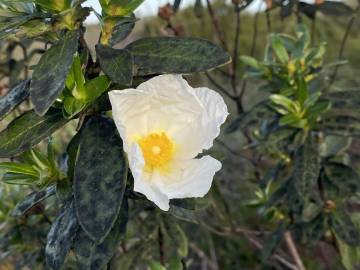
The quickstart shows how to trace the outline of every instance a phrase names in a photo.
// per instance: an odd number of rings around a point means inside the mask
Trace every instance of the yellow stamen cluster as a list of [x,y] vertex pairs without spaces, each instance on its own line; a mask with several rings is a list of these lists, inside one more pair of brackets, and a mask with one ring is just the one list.
[[138,142],[141,148],[145,162],[145,170],[151,170],[157,169],[163,171],[168,170],[168,166],[173,157],[174,151],[174,144],[164,132],[159,133],[151,133],[144,137],[140,138]]

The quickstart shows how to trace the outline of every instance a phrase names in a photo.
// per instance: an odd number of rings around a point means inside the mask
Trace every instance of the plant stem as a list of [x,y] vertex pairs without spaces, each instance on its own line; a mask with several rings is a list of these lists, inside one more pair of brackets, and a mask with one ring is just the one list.
[[164,250],[163,235],[161,229],[161,227],[159,227],[158,230],[158,239],[159,251],[160,263],[163,265],[165,265],[165,259]]
[[292,238],[290,231],[286,231],[284,235],[284,237],[286,244],[293,259],[298,269],[299,270],[306,270],[306,269],[302,261],[295,244]]

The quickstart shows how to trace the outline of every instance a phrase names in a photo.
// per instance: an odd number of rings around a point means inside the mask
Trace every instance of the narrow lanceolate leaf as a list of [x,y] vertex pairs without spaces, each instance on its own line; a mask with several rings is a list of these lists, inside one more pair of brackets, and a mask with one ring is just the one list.
[[7,128],[0,133],[0,158],[8,158],[19,154],[30,149],[45,138],[49,136],[59,128],[68,122],[68,120],[64,119],[60,110],[52,109],[46,115],[42,116],[37,115],[34,111],[27,112],[17,118],[10,123]]
[[82,135],[75,166],[74,179],[74,192],[76,209],[80,224],[85,232],[96,242],[101,243],[110,231],[118,215],[125,189],[127,173],[127,163],[125,155],[123,151],[122,142],[118,134],[114,122],[108,118],[101,116],[96,116],[90,118],[82,131]]
[[34,71],[30,87],[30,99],[34,106],[35,111],[40,115],[44,115],[49,108],[53,103],[64,88],[66,77],[72,65],[74,55],[77,50],[77,45],[79,33],[76,31],[70,31],[61,40],[50,48],[41,58]]
[[324,132],[325,134],[342,136],[349,137],[360,137],[360,118],[352,117],[353,116],[341,115],[338,116],[334,115],[330,115],[325,117],[314,127],[318,131]]
[[45,251],[46,260],[49,267],[54,270],[61,269],[66,256],[70,249],[77,230],[78,230],[78,223],[74,206],[74,202],[71,201],[64,205],[60,213],[56,219],[53,223],[47,237],[47,243]]
[[19,216],[24,215],[27,211],[40,202],[51,196],[55,194],[55,186],[51,186],[39,192],[34,192],[26,196],[24,200],[18,203],[12,212],[12,216]]
[[133,58],[130,52],[126,50],[114,49],[106,46],[100,45],[96,45],[96,52],[100,61],[100,65],[105,74],[115,83],[122,85],[131,85],[132,81],[133,71]]
[[136,75],[145,75],[167,73],[188,74],[186,73],[203,72],[228,63],[231,61],[230,55],[221,48],[206,40],[195,38],[163,37],[150,38],[142,38],[130,44],[126,47],[134,56],[134,62],[136,70]]
[[306,203],[310,200],[320,203],[320,198],[317,181],[319,177],[320,171],[320,160],[318,154],[317,145],[313,142],[310,136],[305,143],[298,151],[295,158],[295,166],[292,178],[292,185],[289,190],[288,196],[293,216],[295,222],[299,222],[302,220],[304,208],[306,207]]
[[317,181],[319,177],[320,169],[320,159],[318,155],[317,144],[313,142],[313,140],[309,137],[303,146],[298,150],[295,160],[295,168],[293,173],[293,177],[296,186],[296,190],[303,196],[307,196],[316,191],[317,189]]
[[29,94],[29,88],[30,82],[29,80],[25,80],[14,87],[4,96],[0,98],[0,120],[2,119],[10,112],[19,104],[27,98]]

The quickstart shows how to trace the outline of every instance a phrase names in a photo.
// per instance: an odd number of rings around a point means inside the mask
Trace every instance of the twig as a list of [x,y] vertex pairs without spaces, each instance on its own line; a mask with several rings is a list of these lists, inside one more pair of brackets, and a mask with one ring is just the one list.
[[[284,265],[290,269],[295,270],[299,270],[296,266],[291,263],[281,256],[276,253],[272,255],[273,258]],[[262,248],[263,250],[263,244],[258,241],[254,238],[246,234],[244,234],[247,238],[249,242],[255,246],[257,248],[261,250]]]
[[267,28],[268,33],[271,33],[271,25],[270,10],[268,9],[267,8],[265,12],[266,16],[266,20]]
[[223,47],[227,52],[228,49],[227,44],[225,40],[224,34],[221,29],[218,21],[215,15],[214,11],[210,2],[210,0],[206,0],[208,11],[214,28],[219,40],[221,43]]
[[239,42],[241,26],[240,19],[240,10],[238,6],[236,4],[235,6],[236,22],[235,37],[234,41],[233,58],[232,60],[233,70],[234,71],[232,75],[231,80],[233,91],[233,93],[236,97],[237,95],[237,68],[239,48]]
[[[350,19],[348,23],[342,40],[339,52],[338,59],[339,61],[343,60],[346,43],[350,33],[352,27],[354,23],[357,16],[357,14],[360,9],[360,5],[355,9],[354,13]],[[339,67],[339,65],[336,65],[336,66],[333,73],[330,78],[330,82],[328,88],[326,89],[329,89],[335,81],[335,79],[336,79]]]
[[161,229],[161,227],[159,227],[158,230],[158,239],[159,251],[160,263],[163,265],[165,265],[165,259],[164,250],[163,235]]
[[218,269],[216,264],[199,248],[197,247],[195,243],[191,242],[190,241],[189,246],[197,255],[200,259],[204,260],[209,268],[207,269],[212,270],[216,270]]
[[[259,5],[259,7],[255,15],[254,22],[254,30],[252,40],[252,44],[250,52],[250,56],[252,57],[254,56],[257,42],[258,30],[258,21],[261,8],[261,5]],[[245,78],[243,78],[241,88],[240,87],[239,99],[242,101],[244,95],[246,91],[247,83],[247,79]]]
[[205,72],[205,75],[208,79],[214,86],[218,88],[218,90],[219,90],[228,97],[232,99],[233,100],[234,100],[237,98],[235,97],[229,93],[228,92],[225,88],[220,85],[208,72]]
[[284,235],[285,242],[294,261],[297,266],[298,270],[306,270],[306,269],[303,263],[296,247],[291,235],[290,231],[286,231]]

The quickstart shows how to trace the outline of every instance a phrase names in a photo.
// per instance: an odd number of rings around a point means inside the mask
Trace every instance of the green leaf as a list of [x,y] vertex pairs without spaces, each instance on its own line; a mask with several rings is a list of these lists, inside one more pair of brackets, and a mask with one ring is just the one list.
[[338,237],[347,244],[351,246],[356,246],[357,248],[360,244],[360,236],[359,229],[353,222],[350,217],[345,211],[345,209],[337,209],[339,210],[335,212],[330,216],[329,223],[329,224],[335,232]]
[[74,182],[74,186],[75,204],[80,224],[89,237],[98,243],[102,242],[110,231],[118,215],[120,208],[126,184],[127,174],[127,164],[126,157],[123,151],[122,143],[114,123],[108,118],[101,116],[93,116],[87,122],[82,132],[81,140],[75,165]]
[[241,55],[243,56],[240,56],[240,60],[246,65],[252,67],[256,69],[260,69],[261,65],[255,58],[245,55]]
[[101,96],[108,88],[109,87],[111,82],[108,78],[107,76],[101,75],[89,81],[85,84],[85,90],[86,95],[85,100],[89,102],[94,100]]
[[339,136],[328,135],[330,136],[326,136],[323,142],[320,147],[320,155],[323,157],[331,157],[343,152],[351,145],[351,140],[353,139]]
[[77,115],[79,113],[85,108],[87,104],[85,101],[81,100],[79,100],[71,96],[68,96],[64,98],[63,105],[64,114],[63,114],[65,118],[70,119]]
[[308,137],[304,144],[297,152],[295,156],[295,162],[292,180],[293,189],[293,193],[291,196],[289,192],[289,200],[292,204],[291,207],[293,211],[295,222],[299,221],[298,219],[302,218],[303,211],[308,201],[314,201],[320,204],[321,200],[319,191],[318,186],[318,180],[320,173],[321,166],[320,163],[320,159],[318,155],[317,145],[311,137]]
[[327,162],[324,167],[324,171],[328,181],[332,184],[332,187],[336,189],[337,196],[343,197],[347,197],[355,194],[360,191],[360,177],[356,171],[350,167],[343,164],[332,162]]
[[[339,250],[342,262],[346,270],[351,270],[358,269],[360,265],[360,248],[358,247],[353,247],[348,245],[343,241],[335,234],[336,238],[337,246]],[[355,223],[359,226],[359,222],[356,221],[359,219],[359,214],[354,214],[350,217],[352,217]]]
[[203,72],[226,64],[231,61],[230,55],[221,48],[206,40],[195,38],[163,37],[158,37],[154,38],[150,37],[140,39],[130,44],[126,48],[134,55],[135,72],[138,76],[155,74],[170,73],[185,74],[197,72]]
[[318,10],[323,13],[328,15],[337,16],[348,16],[352,15],[354,11],[353,12],[352,8],[345,4],[341,2],[333,1],[326,1],[321,4],[318,5]]
[[39,177],[36,177],[28,175],[12,173],[5,173],[2,178],[2,181],[7,184],[20,185],[38,185],[39,183]]
[[116,249],[118,245],[120,240],[124,238],[126,232],[126,228],[128,220],[128,205],[127,198],[124,198],[121,207],[119,215],[112,229],[105,239],[102,243],[96,246],[95,251],[93,257],[93,261],[91,265],[91,270],[103,269],[109,262],[116,252]]
[[165,228],[168,234],[174,243],[175,247],[176,245],[178,255],[183,258],[187,257],[188,253],[188,241],[185,233],[179,224],[171,219],[168,218],[164,220],[164,222]]
[[112,30],[111,36],[109,42],[109,46],[113,46],[122,41],[130,34],[135,26],[136,19],[134,14],[131,15],[133,16],[128,17],[124,17],[116,18],[116,23]]
[[107,13],[113,16],[124,16],[128,15],[132,12],[140,5],[145,1],[143,0],[111,0],[108,5],[106,12]]
[[290,112],[294,112],[298,111],[297,108],[298,107],[295,102],[288,98],[288,97],[282,95],[276,94],[274,94],[269,97],[269,98],[274,104],[279,105],[283,107],[288,111]]
[[193,223],[198,224],[198,223],[195,210],[191,210],[170,204],[170,208],[167,213],[173,216],[178,219],[189,222]]
[[65,204],[54,222],[53,223],[49,232],[47,236],[47,242],[45,250],[45,253],[47,264],[51,269],[57,270],[61,269],[64,262],[65,258],[71,247],[74,238],[79,227],[77,219],[73,201],[70,201],[66,204]]
[[6,94],[0,98],[0,121],[19,104],[26,99],[29,95],[29,90],[30,82],[29,80],[25,80],[15,86]]
[[348,112],[350,109],[354,116],[359,115],[360,111],[360,90],[343,90],[345,91],[341,91],[331,92],[324,97],[325,99],[330,101],[332,106],[332,109],[339,110],[343,110]]
[[28,164],[23,163],[7,162],[0,162],[0,172],[14,173],[18,174],[22,174],[31,176],[38,177],[38,171],[32,166]]
[[351,116],[341,115],[333,115],[329,114],[329,115],[324,116],[321,120],[314,128],[316,131],[320,131],[326,134],[330,135],[334,135],[348,137],[360,137],[360,119]]
[[149,265],[150,266],[150,270],[166,270],[166,269],[160,262],[152,260]]
[[30,86],[30,99],[34,106],[34,110],[40,115],[44,115],[64,88],[67,75],[71,67],[73,61],[73,57],[77,49],[79,33],[78,31],[70,31],[58,42],[49,49],[41,58],[35,68]]
[[270,37],[270,42],[272,49],[273,47],[274,52],[280,61],[280,62],[284,64],[288,62],[289,60],[289,56],[281,40],[278,35],[274,34],[271,34]]
[[241,130],[247,127],[251,127],[255,126],[259,127],[264,123],[269,122],[267,123],[274,121],[276,116],[276,112],[269,107],[267,101],[259,103],[252,108],[248,111],[240,115],[232,121],[230,123],[226,128],[225,131],[227,133],[232,133],[236,131],[237,130]]
[[102,243],[98,245],[92,240],[87,235],[84,231],[80,228],[74,240],[74,251],[76,255],[77,261],[78,269],[89,269],[93,270],[102,269],[110,260],[113,256],[120,241],[125,235],[128,218],[128,205],[127,200],[128,199],[124,198],[118,218],[111,231]]
[[49,136],[59,128],[67,123],[69,121],[62,117],[61,111],[53,109],[43,116],[38,116],[35,112],[31,111],[25,113],[12,121],[4,131],[0,132],[0,158],[8,158],[19,154],[30,149],[44,139]]
[[24,200],[18,203],[13,210],[12,209],[11,215],[15,217],[19,217],[25,214],[29,210],[40,202],[51,196],[55,195],[55,186],[51,186],[39,192],[34,192],[26,196]]
[[97,44],[96,48],[96,52],[99,58],[100,65],[105,74],[115,83],[122,85],[131,85],[132,81],[133,71],[133,58],[130,52],[127,50],[114,49],[109,47]]

